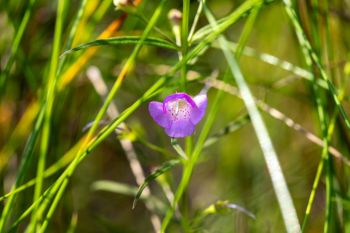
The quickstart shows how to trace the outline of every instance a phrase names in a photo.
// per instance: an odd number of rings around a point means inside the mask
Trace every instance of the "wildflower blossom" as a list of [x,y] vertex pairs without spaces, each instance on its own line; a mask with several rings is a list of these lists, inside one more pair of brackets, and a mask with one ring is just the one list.
[[198,124],[203,117],[205,113],[207,104],[207,97],[206,93],[202,92],[193,98],[185,93],[177,93],[170,95],[166,97],[163,103],[161,102],[153,101],[149,103],[149,110],[150,114],[157,124],[164,128],[167,135],[173,138],[181,138],[192,135],[195,129],[195,125]]

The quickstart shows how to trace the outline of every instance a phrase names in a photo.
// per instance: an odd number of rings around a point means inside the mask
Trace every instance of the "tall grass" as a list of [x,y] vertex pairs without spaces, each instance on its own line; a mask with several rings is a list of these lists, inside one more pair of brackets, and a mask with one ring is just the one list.
[[[0,232],[260,232],[349,232],[348,196],[349,136],[350,123],[347,111],[349,98],[347,94],[349,67],[346,35],[348,22],[341,4],[347,5],[346,1],[335,2],[316,0],[302,2],[261,0],[233,1],[143,1],[139,0],[122,2],[108,0],[86,1],[30,1],[26,4],[19,1],[0,3],[0,29],[9,33],[0,37],[1,68],[0,81],[0,128],[1,208]],[[181,139],[169,138],[151,118],[146,110],[150,100],[162,101],[167,95],[177,92],[186,92],[193,96],[203,87],[208,96],[208,107],[203,122],[197,125],[194,135]],[[172,8],[176,8],[182,12],[180,19],[167,19],[167,15]],[[265,113],[277,121],[265,117]],[[136,201],[145,203],[136,205]]]

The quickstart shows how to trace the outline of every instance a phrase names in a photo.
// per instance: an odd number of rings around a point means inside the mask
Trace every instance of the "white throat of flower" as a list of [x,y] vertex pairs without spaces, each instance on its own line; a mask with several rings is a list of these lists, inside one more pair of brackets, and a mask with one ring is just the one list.
[[175,99],[177,100],[169,101],[166,105],[166,109],[170,114],[171,120],[175,121],[180,120],[185,120],[190,119],[191,114],[192,110],[192,106],[184,99]]

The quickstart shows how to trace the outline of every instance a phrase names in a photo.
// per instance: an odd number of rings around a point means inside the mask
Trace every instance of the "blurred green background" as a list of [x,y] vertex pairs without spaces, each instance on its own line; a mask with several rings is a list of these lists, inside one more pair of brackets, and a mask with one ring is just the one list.
[[[183,202],[190,206],[185,211],[190,217],[219,200],[227,200],[243,207],[256,215],[256,221],[237,211],[207,217],[197,231],[202,232],[284,232],[284,224],[260,148],[251,124],[248,122],[236,131],[226,134],[202,152]],[[106,140],[81,163],[75,173],[49,227],[48,232],[66,232],[69,227],[73,213],[78,216],[76,232],[152,232],[149,212],[141,200],[132,211],[133,196],[92,189],[94,182],[101,180],[108,180],[136,187],[136,182],[117,135],[113,134]],[[0,100],[1,194],[7,193],[14,181],[26,141],[33,126],[33,117],[24,117],[31,105],[42,98],[51,54],[57,1],[36,0],[34,6]],[[135,45],[100,46],[96,52],[74,76],[74,80],[58,92],[53,111],[47,167],[53,164],[84,136],[83,128],[93,120],[103,102],[87,77],[87,69],[93,65],[99,69],[109,89]],[[310,82],[283,68],[281,64],[269,64],[257,56],[243,55],[239,63],[243,73],[255,97],[284,114],[320,138],[321,133]],[[349,86],[345,79],[349,76],[350,4],[347,0],[319,1],[319,7],[316,11],[311,1],[296,1],[298,15],[309,39],[321,58],[325,68],[338,88],[345,82],[345,100],[343,104],[347,113],[349,107],[348,96]],[[304,134],[286,125],[286,120],[276,119],[266,112],[261,111],[282,166],[300,221],[303,219],[318,165],[321,157],[322,148],[306,138]],[[295,33],[281,1],[275,1],[262,6],[246,45],[254,49],[257,54],[269,54],[300,67],[307,67]],[[158,79],[163,72],[177,62],[178,57],[175,51],[145,45],[137,58],[136,64],[113,101],[120,111],[131,105]],[[94,40],[113,21],[122,16],[122,11],[116,11],[111,1],[89,0],[82,27],[72,46]],[[2,73],[8,60],[15,34],[28,6],[28,1],[13,0],[0,2],[0,60]],[[169,139],[162,130],[150,117],[145,104],[125,121],[129,128],[143,140],[165,149],[175,156]],[[333,158],[333,168],[335,173],[336,207],[335,230],[345,233],[349,211],[349,166],[337,158]],[[213,135],[246,112],[242,100],[236,96],[225,93],[219,107],[219,112],[209,135]],[[220,50],[211,48],[189,69],[197,76],[208,77],[214,70],[218,71],[218,80],[223,77],[227,64]],[[146,175],[170,157],[148,147],[137,139],[133,144]],[[325,205],[325,182],[323,177],[317,190],[310,220],[306,232],[321,232],[323,228]],[[339,116],[336,121],[336,128],[331,143],[344,157],[349,158],[350,141],[349,132]],[[218,19],[232,12],[245,1],[221,0],[207,0],[208,5]],[[146,25],[135,16],[129,15],[120,28],[111,36],[140,35]],[[67,5],[64,22],[63,41],[67,38],[81,1],[71,0]],[[28,188],[16,202],[16,213],[20,213],[31,204],[34,188]],[[231,27],[225,34],[230,41],[238,42],[246,20],[244,17]],[[174,38],[169,20],[165,11],[156,26],[170,37]],[[144,0],[139,7],[148,20],[152,15],[158,2]],[[66,55],[65,71],[81,56],[85,56],[86,49]],[[150,186],[153,195],[166,203],[164,194],[157,182],[151,182]],[[194,95],[205,85],[199,81],[188,84],[189,94]],[[171,171],[174,190],[181,176],[180,166]],[[168,1],[165,9],[182,9],[182,1]],[[329,115],[334,112],[334,105],[328,95],[323,95]],[[179,88],[175,85],[153,99],[159,101]],[[33,165],[26,176],[28,180],[36,176],[35,156]],[[198,1],[191,1],[191,23],[198,7]],[[168,232],[181,232],[178,222],[173,223]],[[58,173],[45,180],[45,188],[58,178]],[[320,32],[320,47],[312,33],[314,27]],[[209,92],[209,107],[217,90],[213,87]],[[200,17],[198,28],[207,25],[206,17]],[[318,12],[316,27],[312,19],[314,11]],[[17,231],[21,233],[26,225],[26,220]],[[155,31],[151,31],[153,36],[164,37]],[[329,33],[327,34],[326,20],[329,20]],[[40,153],[37,145],[34,155]]]

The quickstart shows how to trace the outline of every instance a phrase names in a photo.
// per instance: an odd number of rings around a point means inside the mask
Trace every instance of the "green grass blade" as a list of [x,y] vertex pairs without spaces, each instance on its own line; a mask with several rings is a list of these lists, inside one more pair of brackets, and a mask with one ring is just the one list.
[[[140,36],[119,36],[121,37],[117,37],[105,39],[101,39],[81,44],[74,48],[68,50],[64,52],[61,56],[62,57],[67,55],[73,52],[95,46],[117,45],[133,44],[137,44],[140,42],[141,38]],[[154,37],[147,37],[143,42],[144,45],[150,45],[158,47],[163,48],[174,50],[178,50],[179,48],[174,44],[163,39]]]
[[3,71],[1,72],[0,77],[0,96],[3,92],[4,94],[4,89],[8,76],[13,65],[19,48],[20,43],[22,39],[23,35],[32,13],[33,7],[36,1],[37,0],[30,0],[27,7],[18,29],[16,32],[13,43],[11,47],[11,53],[7,63]]
[[[48,150],[50,138],[51,124],[51,119],[55,97],[56,90],[58,61],[61,41],[63,26],[63,22],[65,6],[65,0],[59,0],[57,8],[57,15],[55,27],[54,40],[49,73],[47,81],[46,105],[44,118],[44,122],[41,141],[39,158],[37,172],[35,189],[33,202],[37,202],[41,195],[44,178],[44,174],[46,163],[46,158]],[[42,217],[38,213],[36,208],[33,213],[29,228],[31,232],[36,232],[39,225],[38,224]]]
[[205,38],[210,35],[218,29],[222,27],[226,27],[227,25],[228,24],[232,24],[229,22],[233,19],[233,15],[237,15],[239,17],[234,20],[236,21],[240,19],[245,17],[247,14],[242,14],[241,10],[246,11],[245,7],[249,7],[248,11],[252,10],[253,9],[258,6],[260,6],[258,7],[265,5],[270,4],[275,1],[274,0],[270,1],[262,1],[259,0],[255,1],[246,1],[240,6],[241,7],[229,15],[225,17],[218,20],[218,25],[217,29],[212,28],[209,24],[201,28],[196,32],[194,33],[191,42],[190,40],[190,44],[197,43],[195,42],[201,41]]
[[[111,181],[105,180],[100,180],[95,182],[94,182],[90,188],[94,191],[103,191],[115,193],[133,197],[136,195],[139,189],[138,187],[118,182]],[[154,196],[150,195],[145,195],[145,193],[142,193],[139,198],[139,200],[146,202],[152,203],[152,205],[156,207],[158,211],[159,210],[163,211],[167,208],[165,204],[158,198]]]
[[188,37],[188,43],[191,44],[194,33],[199,20],[201,14],[203,10],[203,1],[199,1],[199,5],[197,9],[197,11],[195,15],[195,17],[192,24]]
[[68,230],[67,228],[67,233],[75,233],[78,221],[78,216],[77,212],[74,212],[72,215],[70,224]]
[[[116,193],[134,197],[137,193],[139,189],[137,186],[133,186],[126,184],[118,182],[111,181],[105,180],[101,180],[94,182],[91,187],[92,190],[95,191],[104,191]],[[140,195],[140,199],[143,199],[147,196],[143,195]]]
[[[20,165],[19,171],[16,178],[15,185],[11,188],[11,192],[13,192],[21,185],[24,180],[25,176],[27,173],[33,159],[33,154],[35,143],[36,140],[41,129],[42,124],[44,117],[44,111],[41,111],[36,122],[35,126],[33,131],[29,137],[24,149],[23,154],[23,158]],[[0,222],[0,232],[4,231],[6,226],[7,220],[11,214],[14,207],[15,202],[16,198],[16,195],[11,195],[6,204],[1,215]]]
[[292,23],[303,51],[305,59],[307,64],[311,67],[313,62],[315,64],[320,73],[320,77],[327,83],[330,94],[332,97],[348,129],[350,130],[350,122],[348,117],[340,101],[337,96],[338,94],[336,89],[332,81],[328,77],[319,59],[307,38],[300,23],[299,24],[298,18],[292,4],[291,0],[283,0],[286,12],[290,19]]
[[150,182],[154,180],[159,176],[173,168],[177,165],[181,163],[181,161],[176,159],[177,160],[172,160],[168,161],[163,164],[148,176],[146,178],[144,182],[139,188],[134,198],[132,209],[134,209],[136,206],[137,202],[140,198],[141,195],[143,191],[148,185]]
[[[218,39],[231,71],[236,81],[251,119],[253,125],[261,147],[272,182],[279,204],[287,231],[288,232],[300,232],[300,227],[295,208],[291,197],[280,165],[277,156],[265,125],[255,103],[249,88],[245,81],[245,80],[234,57],[230,51],[229,47],[225,38],[223,36]],[[217,28],[217,24],[214,18],[205,5],[205,12],[208,19],[213,28]]]
[[176,152],[177,152],[178,155],[182,157],[182,158],[186,160],[188,159],[186,154],[184,150],[182,149],[177,140],[178,139],[172,138],[171,139],[171,144]]
[[241,55],[243,51],[246,46],[249,36],[252,30],[257,17],[259,11],[261,6],[261,5],[262,4],[258,5],[250,11],[252,12],[250,13],[244,28],[240,37],[237,46],[238,44],[237,49],[235,53],[236,58],[240,58]]
[[[321,179],[322,173],[324,166],[325,162],[329,162],[326,160],[329,159],[327,155],[327,151],[325,151],[326,147],[324,147],[322,151],[322,154],[321,159],[318,165],[312,188],[307,205],[304,218],[302,225],[302,232],[305,232],[308,222],[310,218],[312,206],[314,202],[316,195],[316,191],[319,183]],[[328,141],[330,140],[334,132],[337,117],[339,113],[337,108],[335,108],[333,115],[331,118],[328,128],[327,137]],[[343,86],[338,97],[342,101],[345,96],[345,92],[346,84],[348,80],[348,78],[346,78]],[[324,228],[328,231],[328,226]]]

